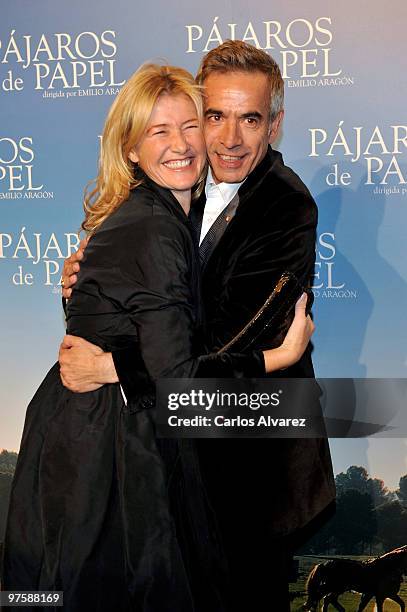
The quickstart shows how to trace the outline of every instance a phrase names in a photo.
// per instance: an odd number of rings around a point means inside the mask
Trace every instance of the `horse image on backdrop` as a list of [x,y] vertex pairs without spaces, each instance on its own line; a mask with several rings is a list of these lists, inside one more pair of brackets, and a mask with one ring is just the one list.
[[386,598],[391,599],[399,605],[401,612],[405,612],[405,603],[398,594],[403,579],[403,575],[407,574],[407,544],[371,560],[361,561],[346,559],[333,559],[315,565],[311,571],[306,582],[307,600],[303,607],[304,612],[317,612],[320,600],[323,600],[322,612],[328,612],[329,605],[341,612],[348,612],[338,601],[338,597],[346,591],[355,591],[361,593],[362,597],[357,612],[362,612],[374,597],[376,600],[377,612],[383,612],[383,605]]

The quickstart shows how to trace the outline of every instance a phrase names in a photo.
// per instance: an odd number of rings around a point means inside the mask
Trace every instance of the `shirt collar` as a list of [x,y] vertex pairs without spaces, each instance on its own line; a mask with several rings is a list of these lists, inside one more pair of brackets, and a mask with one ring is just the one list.
[[207,198],[211,195],[220,194],[225,204],[228,204],[234,197],[244,181],[237,183],[220,183],[216,184],[213,177],[212,172],[209,166],[205,187],[205,193]]

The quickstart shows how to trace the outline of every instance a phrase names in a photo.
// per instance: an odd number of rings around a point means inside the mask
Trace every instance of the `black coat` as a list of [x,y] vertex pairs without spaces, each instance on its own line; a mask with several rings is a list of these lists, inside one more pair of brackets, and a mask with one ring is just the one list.
[[[238,192],[239,204],[236,213],[210,255],[202,275],[202,292],[209,346],[219,348],[234,336],[263,304],[282,272],[291,270],[306,286],[314,270],[317,215],[316,205],[307,188],[296,174],[284,164],[281,153],[269,149],[264,159],[248,177]],[[199,448],[215,508],[223,518],[224,528],[233,524],[236,533],[241,531],[249,516],[255,517],[259,536],[278,537],[296,532],[318,516],[335,498],[335,489],[328,442],[324,439],[217,439],[199,441]],[[274,375],[285,377],[314,377],[310,346],[299,362],[290,368]],[[265,348],[280,342],[281,338],[264,334],[257,348]],[[204,200],[197,204],[203,211]]]
[[140,374],[137,396],[124,407],[119,384],[105,385],[93,392],[78,394],[62,387],[58,363],[51,369],[28,407],[19,457],[13,483],[5,542],[2,585],[6,590],[64,590],[64,608],[70,612],[104,612],[108,610],[151,612],[221,610],[214,570],[222,561],[202,491],[194,446],[187,441],[157,441],[151,414],[150,381],[162,376],[256,376],[265,372],[261,353],[244,356],[199,356],[199,278],[195,244],[188,219],[172,194],[146,179],[102,225],[89,242],[79,277],[67,308],[68,333],[86,338],[106,351],[132,350],[127,366]]

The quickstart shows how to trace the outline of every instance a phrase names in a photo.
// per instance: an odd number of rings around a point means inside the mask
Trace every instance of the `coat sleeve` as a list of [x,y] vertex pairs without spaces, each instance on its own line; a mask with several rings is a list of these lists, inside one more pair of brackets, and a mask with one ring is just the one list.
[[119,266],[124,283],[129,287],[126,304],[131,320],[137,331],[137,343],[134,347],[112,352],[117,373],[128,402],[135,401],[140,392],[139,386],[145,383],[147,373],[153,382],[162,377],[182,378],[187,377],[253,377],[265,375],[264,361],[262,351],[254,351],[246,355],[222,354],[199,354],[202,347],[196,337],[196,307],[192,290],[193,276],[192,259],[193,255],[192,242],[187,230],[170,218],[163,216],[152,216],[130,237],[137,247],[123,249],[127,254]]

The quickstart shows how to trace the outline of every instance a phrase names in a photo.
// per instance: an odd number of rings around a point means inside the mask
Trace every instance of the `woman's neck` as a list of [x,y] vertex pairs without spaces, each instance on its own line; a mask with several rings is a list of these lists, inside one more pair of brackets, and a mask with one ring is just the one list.
[[180,204],[186,215],[188,215],[190,210],[191,200],[191,191],[190,189],[188,190],[182,190],[184,191],[176,190],[171,190],[172,193],[177,200]]

